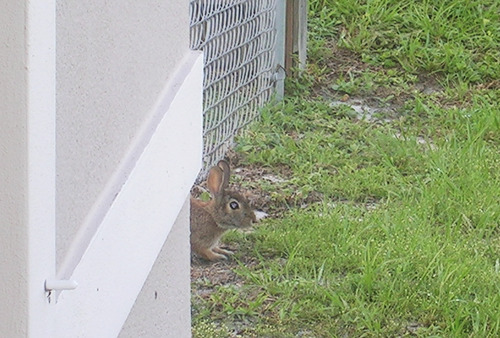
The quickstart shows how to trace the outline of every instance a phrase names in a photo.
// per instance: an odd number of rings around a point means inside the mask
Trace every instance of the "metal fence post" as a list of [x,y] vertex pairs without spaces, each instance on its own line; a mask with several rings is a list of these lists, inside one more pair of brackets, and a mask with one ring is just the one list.
[[286,29],[285,31],[286,23],[286,7],[287,5],[286,1],[277,1],[276,8],[276,35],[275,58],[275,64],[276,86],[276,96],[279,100],[283,99],[284,95],[285,65],[285,47]]
[[308,4],[308,0],[294,0],[298,3],[294,6],[296,10],[295,15],[295,25],[296,29],[294,29],[295,33],[294,44],[296,43],[296,49],[294,46],[294,51],[298,51],[298,59],[299,63],[298,65],[299,69],[305,69],[306,65],[307,55],[307,24]]

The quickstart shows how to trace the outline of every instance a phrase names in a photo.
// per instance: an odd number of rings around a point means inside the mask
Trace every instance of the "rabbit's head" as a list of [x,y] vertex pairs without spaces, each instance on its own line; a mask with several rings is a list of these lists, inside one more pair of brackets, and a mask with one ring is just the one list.
[[207,181],[207,185],[212,197],[211,205],[212,209],[212,215],[215,221],[220,228],[227,229],[245,228],[249,227],[256,221],[256,217],[246,198],[240,194],[234,191],[228,189],[230,170],[229,164],[222,159],[217,165],[211,168]]

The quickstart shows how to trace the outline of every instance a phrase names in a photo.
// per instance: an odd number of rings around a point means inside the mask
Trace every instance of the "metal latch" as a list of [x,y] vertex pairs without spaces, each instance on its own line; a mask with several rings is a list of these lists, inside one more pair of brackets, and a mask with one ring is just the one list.
[[284,67],[282,65],[278,64],[275,69],[273,73],[270,74],[268,78],[273,82],[276,82],[285,80],[286,76],[286,72]]

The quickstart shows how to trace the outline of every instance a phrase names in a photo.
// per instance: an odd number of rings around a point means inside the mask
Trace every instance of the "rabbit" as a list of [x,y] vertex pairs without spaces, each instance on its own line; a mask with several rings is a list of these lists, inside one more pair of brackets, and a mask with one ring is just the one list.
[[244,228],[251,227],[252,223],[256,221],[256,217],[248,202],[243,196],[236,192],[227,189],[229,181],[230,171],[230,165],[222,159],[218,164],[210,169],[207,181],[207,185],[212,197],[210,201],[206,202],[196,199],[191,196],[190,200],[191,204],[190,209],[190,227],[191,233],[190,237],[191,249],[195,254],[210,261],[216,261],[226,259],[234,252],[222,249],[217,245],[224,232],[230,229]]

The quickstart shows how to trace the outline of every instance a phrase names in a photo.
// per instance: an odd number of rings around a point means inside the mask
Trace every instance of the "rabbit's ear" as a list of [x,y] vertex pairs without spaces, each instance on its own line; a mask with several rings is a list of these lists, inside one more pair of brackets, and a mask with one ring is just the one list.
[[207,185],[209,190],[213,196],[217,196],[217,195],[221,194],[224,188],[224,174],[222,169],[218,166],[215,166],[210,169],[207,181]]
[[227,188],[229,184],[230,172],[230,167],[227,161],[223,160],[222,160],[218,162],[218,167],[222,170],[223,174],[223,182],[222,188],[225,189]]

